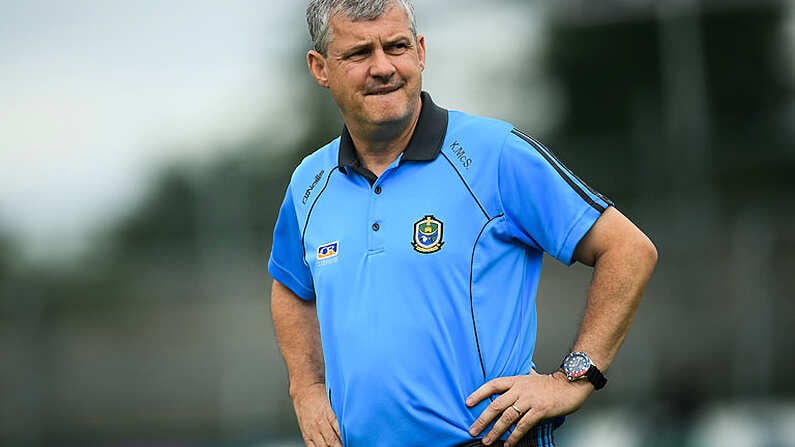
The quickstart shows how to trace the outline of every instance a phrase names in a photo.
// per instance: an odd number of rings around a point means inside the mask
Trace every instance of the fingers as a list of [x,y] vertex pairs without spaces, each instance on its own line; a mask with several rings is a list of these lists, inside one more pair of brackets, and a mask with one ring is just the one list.
[[501,415],[497,420],[492,428],[489,432],[483,439],[484,444],[488,445],[495,441],[513,425],[522,418],[523,414],[522,410],[517,410],[519,407],[514,404],[504,410]]
[[327,423],[323,432],[324,438],[329,446],[336,447],[342,447],[341,438],[337,419],[334,413],[329,409],[329,413],[327,415]]
[[466,399],[466,405],[471,407],[482,401],[492,395],[502,393],[510,388],[513,383],[513,377],[500,377],[487,382],[480,387]]
[[327,447],[342,447],[341,439],[333,430],[329,424],[325,427],[318,427],[307,429],[303,434],[304,441],[308,446]]
[[508,416],[512,413],[516,414],[516,411],[511,408],[511,405],[517,400],[512,392],[506,392],[491,402],[470,427],[469,432],[472,436],[477,436],[498,416],[507,412],[509,412]]
[[297,394],[294,398],[294,405],[302,436],[307,445],[313,447],[342,447],[339,423],[330,405],[324,387],[314,387],[305,392]]
[[[337,447],[342,447],[341,441],[339,436],[334,429],[330,420],[326,420],[324,424],[319,427],[319,432],[322,438],[323,442],[322,446]],[[336,421],[336,418],[333,419]]]
[[301,430],[304,432],[304,438],[308,445],[313,445],[319,447],[342,447],[341,438],[339,431],[339,426],[336,417],[331,411],[327,413],[318,415],[307,427]]
[[338,421],[335,415],[331,415],[333,416],[331,423],[332,421],[332,427],[337,437],[337,438],[341,440],[341,432]]
[[514,430],[505,442],[503,447],[513,447],[535,426],[541,421],[543,415],[539,412],[532,409],[526,412],[516,424]]
[[466,403],[470,408],[489,396],[500,394],[481,413],[469,428],[469,433],[473,436],[479,436],[494,420],[494,425],[482,440],[483,444],[488,445],[496,441],[513,425],[514,429],[505,444],[506,447],[514,445],[544,418],[568,414],[580,407],[593,389],[589,384],[573,384],[552,375],[542,375],[532,371],[527,375],[499,378],[485,383],[467,398]]
[[512,426],[514,426],[514,430],[504,443],[504,447],[510,447],[514,446],[535,426],[540,423],[544,416],[542,411],[531,408],[525,412],[515,410],[513,405],[503,411],[501,417],[497,420],[492,428],[482,441],[484,445],[489,445],[497,440]]

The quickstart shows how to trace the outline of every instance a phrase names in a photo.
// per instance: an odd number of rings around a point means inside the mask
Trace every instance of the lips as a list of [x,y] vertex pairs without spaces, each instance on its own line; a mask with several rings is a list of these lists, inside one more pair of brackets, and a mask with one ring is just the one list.
[[366,95],[370,96],[371,95],[383,95],[391,93],[403,87],[406,83],[397,83],[399,84],[386,85],[368,89],[366,91]]

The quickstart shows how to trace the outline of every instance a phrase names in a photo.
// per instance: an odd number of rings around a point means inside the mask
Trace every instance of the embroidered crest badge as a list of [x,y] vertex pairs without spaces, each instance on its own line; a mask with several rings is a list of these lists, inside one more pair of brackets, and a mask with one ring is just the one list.
[[443,240],[443,222],[431,215],[427,215],[414,224],[414,235],[412,245],[414,249],[418,252],[427,254],[439,251],[444,243]]

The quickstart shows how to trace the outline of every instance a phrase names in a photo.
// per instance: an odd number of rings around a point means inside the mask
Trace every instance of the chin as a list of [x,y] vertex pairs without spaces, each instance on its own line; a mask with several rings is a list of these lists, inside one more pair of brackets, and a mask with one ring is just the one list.
[[385,110],[378,113],[369,114],[369,119],[371,123],[379,125],[384,125],[397,124],[405,122],[411,118],[411,113],[407,110],[399,111],[393,110]]
[[368,115],[373,123],[392,123],[401,122],[410,119],[415,109],[408,104],[405,98],[401,98],[401,101],[393,101],[371,108]]

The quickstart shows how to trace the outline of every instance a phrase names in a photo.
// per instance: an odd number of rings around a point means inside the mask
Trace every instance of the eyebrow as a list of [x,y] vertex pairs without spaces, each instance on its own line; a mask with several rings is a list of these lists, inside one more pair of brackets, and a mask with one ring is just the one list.
[[402,43],[404,42],[411,43],[411,39],[407,36],[401,35],[400,35],[387,39],[384,40],[384,46],[397,44],[398,43]]
[[[346,57],[354,54],[360,51],[365,50],[369,50],[373,48],[373,43],[370,41],[363,41],[354,44],[350,47],[341,51],[341,56]],[[383,42],[383,46],[387,47],[388,46],[403,42],[411,43],[411,38],[404,34],[397,34],[386,38]]]
[[369,42],[364,43],[359,43],[352,46],[342,51],[341,54],[344,57],[346,57],[357,53],[363,50],[369,50],[373,48],[373,44]]

